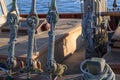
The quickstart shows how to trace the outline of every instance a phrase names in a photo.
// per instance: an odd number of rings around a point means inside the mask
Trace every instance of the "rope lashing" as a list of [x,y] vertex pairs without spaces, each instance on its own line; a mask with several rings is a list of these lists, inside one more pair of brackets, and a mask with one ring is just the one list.
[[115,75],[111,68],[110,67],[106,62],[105,64],[105,60],[101,58],[91,58],[93,59],[88,59],[82,62],[80,66],[80,70],[81,70],[83,74],[82,78],[83,76],[83,80],[115,80]]
[[7,64],[9,71],[8,80],[11,80],[12,79],[11,72],[12,74],[12,69],[16,67],[17,63],[17,61],[15,57],[15,44],[17,36],[18,29],[19,17],[18,9],[16,4],[16,0],[13,0],[12,7],[10,11],[7,16],[7,24],[9,25],[10,31],[10,39],[8,45],[8,55]]
[[[61,64],[57,64],[55,60],[54,59],[54,55],[55,41],[55,26],[57,22],[59,17],[56,9],[56,0],[52,0],[51,4],[51,8],[50,6],[46,19],[47,21],[50,25],[50,31],[48,32],[49,38],[48,52],[47,67],[47,71],[50,76],[52,73],[52,77],[54,80],[56,80],[56,78],[57,76],[61,76],[65,70],[66,68],[66,66]],[[53,76],[56,76],[56,77],[53,78]]]

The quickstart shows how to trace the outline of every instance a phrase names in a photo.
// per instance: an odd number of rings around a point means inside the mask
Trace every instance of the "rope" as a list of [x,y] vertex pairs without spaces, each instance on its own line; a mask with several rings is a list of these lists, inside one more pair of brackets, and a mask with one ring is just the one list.
[[1,67],[0,68],[0,69],[6,73],[7,74],[9,74],[9,71]]
[[[36,10],[36,0],[32,0],[31,6],[32,4],[30,12],[28,16],[27,21],[28,25],[31,26],[36,26],[35,29],[37,28],[39,24],[39,20]],[[36,37],[34,37],[34,52],[36,53],[37,52],[37,48]],[[33,24],[34,24],[35,25],[33,25]]]
[[56,0],[52,0],[51,4],[51,8],[50,6],[46,19],[47,21],[50,25],[50,27],[51,27],[49,32],[48,33],[49,37],[48,52],[47,68],[47,72],[49,75],[51,79],[51,75],[53,79],[56,80],[57,78],[57,77],[61,76],[66,69],[66,66],[61,64],[57,64],[55,60],[54,59],[54,55],[55,41],[55,26],[56,28],[55,24],[57,23],[59,17],[56,9]]
[[51,8],[50,6],[46,19],[47,21],[51,26],[49,33],[48,31],[49,39],[48,52],[48,57],[47,68],[49,72],[53,71],[52,67],[54,66],[55,69],[55,67],[54,63],[56,63],[54,59],[54,49],[55,39],[55,35],[54,31],[55,29],[55,25],[57,21],[57,19],[56,19],[58,15],[57,14],[56,8],[55,3],[56,5],[56,0],[52,0],[51,4]]
[[27,54],[26,65],[25,69],[27,72],[27,80],[31,80],[31,79],[30,75],[33,70],[34,70],[37,65],[35,61],[32,59],[32,55],[35,49],[36,52],[37,49],[35,35],[35,31],[39,24],[39,20],[37,15],[36,12],[36,6],[35,8],[36,4],[36,0],[32,0],[32,3],[30,4],[32,4],[30,12],[27,18],[27,23],[29,27],[28,32],[28,45]]
[[20,17],[17,4],[17,0],[12,0],[12,7],[10,11],[11,12],[15,11],[16,15],[19,17]]
[[67,70],[67,66],[66,65],[58,64],[57,63],[57,68],[55,72],[54,71],[54,75],[61,77],[65,70]]
[[[51,5],[51,7],[50,7],[46,18],[48,23],[52,23],[49,21],[53,21],[54,24],[56,24],[59,18],[59,15],[56,8],[56,0],[52,0]],[[49,19],[53,18],[52,19],[52,20]]]
[[[7,61],[8,73],[7,80],[12,80],[13,79],[11,73],[12,73],[12,69],[16,67],[17,63],[17,61],[14,55],[15,55],[15,44],[17,36],[18,28],[19,18],[19,14],[16,2],[18,0],[13,0],[12,7],[11,9],[7,15],[7,24],[9,25],[10,31],[10,39],[8,43],[8,57]],[[4,70],[3,68],[2,70]]]
[[106,32],[111,33],[116,32],[112,30],[108,22],[108,29],[111,30]]
[[88,60],[83,61],[80,66],[80,70],[82,71],[83,75],[83,79],[88,80],[115,80],[115,75],[108,64],[106,62],[103,72],[99,73],[98,75],[94,75],[88,72],[90,71],[87,70],[87,66],[85,69],[84,67],[85,63],[86,65],[89,60],[90,62],[90,59],[86,59]]

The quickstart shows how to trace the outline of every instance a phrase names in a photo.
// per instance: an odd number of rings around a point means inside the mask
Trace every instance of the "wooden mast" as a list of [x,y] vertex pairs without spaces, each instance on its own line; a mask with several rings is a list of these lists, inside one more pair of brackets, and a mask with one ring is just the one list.
[[[100,15],[101,15],[100,12],[105,11],[107,11],[106,4],[106,0],[102,1],[104,0],[98,1],[100,0],[84,0],[84,11],[82,23],[83,31],[83,35],[85,42],[86,47],[85,45],[86,53],[86,58],[99,57],[103,57],[101,56],[107,52],[107,34],[105,29],[106,29],[107,18],[104,17],[103,19]],[[104,37],[101,37],[102,36]]]

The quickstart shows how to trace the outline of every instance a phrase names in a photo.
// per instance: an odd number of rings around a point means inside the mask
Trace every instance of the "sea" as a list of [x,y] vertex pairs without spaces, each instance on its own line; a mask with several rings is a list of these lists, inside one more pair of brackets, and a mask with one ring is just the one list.
[[[57,11],[60,13],[77,13],[81,12],[81,6],[82,0],[56,0]],[[38,14],[40,14],[47,13],[50,6],[51,0],[36,0],[36,9]],[[23,14],[28,14],[30,11],[31,4],[32,0],[17,0],[18,8],[20,13]],[[114,8],[112,7],[114,0],[107,0],[107,4],[109,9],[110,9]],[[10,7],[11,9],[11,4],[12,0],[5,0],[9,11]],[[116,0],[117,2],[118,7],[120,7],[120,0]]]

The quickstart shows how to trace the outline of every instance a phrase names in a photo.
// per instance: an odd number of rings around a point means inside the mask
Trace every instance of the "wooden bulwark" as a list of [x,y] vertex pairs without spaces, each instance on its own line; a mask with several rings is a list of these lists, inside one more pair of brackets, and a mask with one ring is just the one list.
[[[80,19],[82,18],[82,13],[59,13],[59,17],[61,18],[65,18],[65,19],[69,18]],[[38,17],[41,18],[45,18],[47,14],[38,14]],[[26,18],[28,15],[29,14],[20,14],[21,17]]]
[[[81,13],[59,13],[59,17],[62,18],[66,18],[64,19],[70,18],[77,19],[81,19],[83,14]],[[108,12],[100,12],[99,14],[102,16],[120,16],[120,11],[112,11]],[[38,14],[38,17],[41,18],[45,18],[46,16],[46,14]],[[28,15],[29,14],[20,14],[21,17],[26,18]]]

